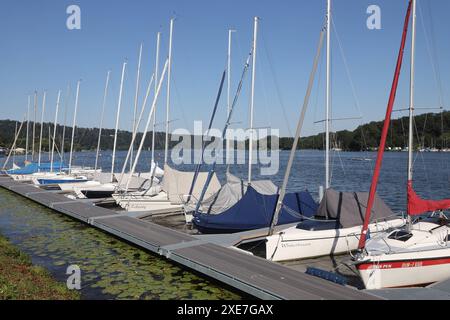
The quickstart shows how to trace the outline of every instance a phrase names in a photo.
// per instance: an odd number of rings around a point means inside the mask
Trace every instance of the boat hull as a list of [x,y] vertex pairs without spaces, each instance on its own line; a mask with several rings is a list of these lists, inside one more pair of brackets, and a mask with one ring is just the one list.
[[[357,249],[362,226],[357,227],[337,229],[320,230],[316,231],[303,230],[292,227],[285,231],[266,238],[266,259],[274,261],[286,261],[311,258],[330,255],[336,255],[350,252]],[[396,219],[369,225],[370,233],[375,236],[393,228],[396,228],[404,224],[404,219]]]
[[357,264],[357,268],[365,285],[366,289],[376,289],[406,287],[419,286],[446,280],[450,278],[450,248],[446,248],[441,250],[434,250],[426,252],[416,252],[401,254],[392,254],[387,256],[373,257],[368,261],[363,261]]

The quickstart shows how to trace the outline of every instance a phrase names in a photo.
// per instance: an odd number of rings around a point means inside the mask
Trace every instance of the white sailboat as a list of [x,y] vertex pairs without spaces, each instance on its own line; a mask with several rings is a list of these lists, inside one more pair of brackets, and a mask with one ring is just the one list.
[[[331,11],[331,0],[327,1],[327,23],[326,27],[327,39],[327,81],[326,104],[326,166],[325,181],[326,191],[323,197],[319,208],[313,218],[305,217],[305,220],[297,225],[286,228],[273,233],[279,214],[283,208],[289,210],[283,203],[285,193],[304,119],[320,55],[323,40],[323,30],[322,32],[309,84],[288,165],[269,234],[265,239],[265,254],[267,259],[274,261],[282,261],[302,259],[330,255],[336,255],[353,251],[358,248],[359,238],[363,223],[363,212],[368,197],[368,193],[346,192],[337,192],[330,188],[329,153],[330,147],[330,102],[331,98],[330,91],[330,53]],[[377,197],[373,211],[373,218],[368,226],[372,234],[379,234],[403,225],[405,220],[397,216],[387,207],[381,199]]]
[[[378,156],[371,188],[371,192],[366,211],[365,224],[361,234],[359,246],[360,252],[355,259],[357,268],[366,288],[371,289],[418,286],[445,280],[450,278],[450,221],[443,211],[450,209],[450,200],[444,200],[434,201],[421,199],[415,192],[413,188],[413,133],[415,64],[416,12],[416,0],[410,0],[405,21],[401,46],[396,70],[379,149]],[[371,215],[372,199],[377,187],[379,174],[384,152],[389,125],[399,78],[411,12],[412,10],[412,35],[411,58],[410,91],[409,122],[408,173],[407,195],[408,201],[407,207],[408,223],[404,228],[397,229],[386,235],[367,239],[367,223]],[[413,224],[412,217],[420,216],[428,212],[433,212],[429,218],[425,219],[418,218]]]
[[[172,49],[173,37],[174,19],[170,19],[169,48],[168,58],[160,79],[154,82],[159,84],[156,89],[153,103],[142,139],[140,149],[142,149],[143,144],[151,119],[153,120],[152,160],[151,164],[150,181],[155,177],[164,175],[162,185],[152,184],[147,188],[140,190],[129,192],[128,186],[123,190],[112,195],[118,205],[129,211],[146,211],[161,210],[173,212],[182,210],[183,196],[188,193],[189,187],[183,188],[174,187],[173,183],[169,185],[168,181],[170,176],[175,176],[180,177],[190,173],[180,172],[170,168],[168,165],[170,110],[171,67],[172,57]],[[155,113],[157,100],[159,91],[167,69],[167,89],[166,112],[166,120],[164,170],[158,167],[154,160]],[[159,49],[160,35],[158,32],[155,72],[155,77],[158,76]],[[131,173],[133,175],[140,154],[139,150],[133,165]],[[191,180],[179,179],[178,181],[193,181]]]
[[[121,76],[118,103],[116,115],[115,130],[111,168],[111,172],[107,174],[97,173],[97,177],[93,176],[95,182],[73,187],[73,190],[78,198],[106,198],[111,196],[117,186],[114,176],[115,162],[117,139],[118,129],[120,117],[120,112],[122,103],[124,79],[127,65],[127,61],[123,61]],[[102,111],[103,112],[106,101],[106,97],[110,74],[108,71],[104,95]],[[99,142],[98,144],[97,155],[99,150]],[[98,160],[96,156],[96,165]],[[94,170],[98,170],[96,167]]]

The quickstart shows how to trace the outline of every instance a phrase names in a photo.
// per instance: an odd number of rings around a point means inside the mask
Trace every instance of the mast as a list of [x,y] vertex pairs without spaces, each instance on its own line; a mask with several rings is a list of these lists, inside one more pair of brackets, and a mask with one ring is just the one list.
[[[68,84],[67,89],[67,98],[65,102],[64,119],[63,129],[62,133],[61,146],[61,155],[60,160],[61,158],[61,164],[63,163],[64,159],[64,152],[65,134],[67,122],[67,116],[68,104],[70,96],[70,84]],[[62,171],[62,166],[60,168]]]
[[[229,116],[231,108],[231,66],[232,44],[232,33],[237,31],[233,29],[229,29],[228,32],[228,43],[227,64],[227,117]],[[230,145],[231,141],[228,140],[230,139],[226,139],[226,154],[227,164],[228,164],[230,153]]]
[[34,161],[35,155],[35,135],[36,129],[37,111],[37,91],[35,91],[34,94],[34,119],[33,123],[32,140],[32,161]]
[[[24,115],[24,118],[20,125],[20,126],[15,136],[14,141],[10,150],[9,151],[6,161],[3,164],[2,169],[5,170],[10,158],[12,153],[14,153],[15,156],[17,141],[27,117],[26,112]],[[17,123],[16,121],[16,125],[17,127]]]
[[103,99],[101,115],[99,131],[97,147],[96,154],[95,165],[94,170],[97,170],[98,166],[99,150],[100,152],[101,136],[102,132],[104,115],[106,103],[107,94],[109,83],[110,75],[111,71],[108,71],[107,74],[105,87]]
[[149,127],[151,119],[155,110],[155,108],[160,91],[166,72],[168,69],[168,64],[169,64],[168,60],[166,60],[157,89],[155,96],[154,96],[152,104],[145,128],[143,132],[143,135],[137,152],[135,161],[134,162],[130,173],[130,177],[127,182],[126,189],[127,192],[132,177],[134,173],[144,144],[145,140]]
[[331,0],[327,0],[327,40],[326,63],[326,117],[325,121],[326,127],[326,134],[325,167],[325,190],[328,190],[330,187],[330,107],[331,97],[330,93],[331,89],[330,75],[331,71],[331,65],[330,61],[331,53],[331,18]]
[[[138,127],[137,129],[136,121],[138,100],[139,92],[140,86],[139,88],[140,78],[141,62],[143,46],[143,44],[141,41],[139,52],[138,64],[137,71],[136,85],[134,103],[134,111],[133,126],[133,130],[132,135],[136,135]],[[133,159],[134,145],[132,145],[131,147],[130,170],[133,162]]]
[[73,121],[72,130],[71,143],[69,159],[69,175],[71,172],[73,156],[73,149],[74,139],[76,127],[76,122],[78,107],[79,99],[79,95],[81,79],[77,83],[76,96],[75,101],[75,105]]
[[[142,105],[140,113],[136,123],[137,123],[138,128],[139,127],[146,108],[148,98],[150,94],[153,84],[154,78],[154,74],[152,74],[151,78],[148,84],[145,96]],[[122,168],[118,184],[119,189],[122,184],[123,179],[126,167],[132,151],[132,144],[133,146],[136,140],[137,136],[138,135],[132,135],[132,139],[124,162]],[[132,176],[130,174],[129,178],[130,180]],[[131,169],[133,165],[133,163],[132,162],[131,165]],[[136,158],[137,162],[138,158]],[[150,114],[149,117],[151,116]]]
[[44,91],[43,96],[42,108],[41,119],[40,133],[39,146],[38,163],[38,167],[40,167],[41,161],[42,140],[43,134],[43,125],[45,109],[46,99],[46,91]]
[[250,128],[249,151],[249,156],[248,179],[248,183],[251,184],[252,176],[252,172],[253,150],[253,139],[254,135],[253,128],[253,124],[254,102],[255,82],[256,60],[257,39],[258,27],[259,18],[255,16],[254,21],[254,31],[253,40],[252,70],[251,91],[250,114],[250,123],[249,130]]
[[[414,137],[413,129],[414,111],[414,96],[415,74],[415,56],[416,34],[416,0],[412,0],[412,42],[411,49],[410,82],[410,95],[409,118],[409,132],[408,155],[408,183],[412,182],[413,178],[413,159]],[[408,214],[409,217],[409,211]]]
[[289,159],[284,178],[282,187],[280,190],[278,199],[274,214],[272,220],[269,231],[268,236],[272,235],[275,227],[278,223],[278,219],[280,212],[281,212],[290,174],[294,160],[303,125],[311,94],[317,69],[321,54],[323,44],[324,32],[323,28],[320,35],[319,43],[313,65],[313,68],[310,75],[308,86],[304,100],[299,121],[297,125],[296,133],[290,154]]
[[[155,84],[154,91],[154,95],[156,95],[158,83],[159,61],[160,42],[161,32],[157,33],[156,54],[155,69],[154,74]],[[152,135],[152,143],[151,160],[151,164],[150,169],[154,162],[156,166],[155,159],[155,137],[156,117],[156,108],[155,106],[155,111],[153,114]]]
[[[13,150],[13,166],[14,168],[16,153],[15,142],[14,141],[12,152]],[[15,134],[14,136],[16,140],[17,134],[17,124],[18,124],[16,120],[15,125]]]
[[167,73],[168,71],[167,80],[167,89],[166,112],[166,121],[165,144],[165,148],[164,165],[167,165],[168,161],[169,138],[169,128],[170,120],[169,116],[170,106],[170,98],[171,76],[172,55],[172,51],[173,31],[174,19],[173,17],[170,21],[170,26],[169,45],[168,64],[168,68]]
[[116,120],[115,131],[113,149],[112,159],[111,172],[111,182],[113,181],[114,173],[115,157],[117,141],[118,127],[119,126],[120,112],[122,101],[123,91],[123,87],[124,77],[127,63],[126,60],[123,64],[121,78],[119,95],[117,111]]
[[29,160],[28,159],[29,141],[29,121],[30,111],[30,107],[31,99],[29,94],[28,97],[27,114],[27,119],[26,136],[25,161]]
[[409,3],[407,13],[405,19],[401,43],[398,56],[395,72],[390,94],[385,118],[381,136],[380,145],[378,151],[376,163],[373,176],[367,205],[365,213],[364,223],[360,237],[358,248],[360,250],[364,249],[365,246],[368,228],[371,218],[371,213],[373,206],[375,196],[382,163],[385,149],[386,143],[391,117],[396,95],[403,59],[406,40],[407,35],[412,3],[413,0],[410,0]]
[[58,91],[57,99],[55,115],[55,118],[53,132],[53,139],[51,153],[51,157],[50,172],[53,172],[54,151],[54,148],[56,143],[55,138],[56,140],[56,132],[57,126],[58,114],[60,102],[61,90]]

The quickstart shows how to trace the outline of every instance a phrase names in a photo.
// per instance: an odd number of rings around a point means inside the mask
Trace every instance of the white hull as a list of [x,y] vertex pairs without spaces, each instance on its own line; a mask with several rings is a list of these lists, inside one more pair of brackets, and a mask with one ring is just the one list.
[[358,270],[365,285],[366,289],[376,289],[402,287],[416,286],[430,284],[436,282],[443,281],[450,278],[450,248],[446,248],[421,252],[411,252],[399,254],[393,254],[374,257],[369,260],[358,265]]
[[76,197],[82,199],[87,197],[83,194],[83,191],[92,191],[107,192],[111,191],[112,193],[117,187],[117,183],[108,183],[104,184],[100,184],[89,186],[77,186],[73,188],[74,193],[75,191]]
[[[365,285],[366,289],[375,289],[416,286],[424,285],[445,280],[450,278],[450,243],[449,238],[450,228],[446,226],[428,222],[418,222],[412,226],[412,230],[396,230],[382,237],[368,240],[366,247],[367,254],[359,259],[357,266],[358,270]],[[403,234],[400,238],[393,235]]]
[[64,173],[57,173],[45,172],[41,172],[43,173],[23,174],[10,174],[10,176],[13,180],[18,181],[23,181],[21,182],[29,181],[33,181],[33,179],[50,178],[56,177],[62,175],[64,175]]
[[[358,226],[350,228],[320,230],[314,231],[299,229],[295,226],[284,230],[266,238],[266,259],[274,261],[285,261],[310,258],[329,255],[334,255],[346,253],[357,249],[362,226]],[[376,223],[369,225],[372,236],[390,229],[399,227],[404,224],[404,219],[396,219],[389,221]]]
[[118,194],[114,194],[113,197],[116,201],[116,203],[124,209],[128,211],[157,211],[174,212],[181,211],[183,207],[181,204],[172,204],[167,198],[167,194],[163,191],[161,191],[155,195],[137,196],[133,196],[132,194],[124,195]]
[[59,188],[63,191],[67,192],[71,192],[74,191],[75,188],[86,188],[100,185],[100,182],[94,181],[87,181],[83,182],[70,183],[62,184],[58,184]]

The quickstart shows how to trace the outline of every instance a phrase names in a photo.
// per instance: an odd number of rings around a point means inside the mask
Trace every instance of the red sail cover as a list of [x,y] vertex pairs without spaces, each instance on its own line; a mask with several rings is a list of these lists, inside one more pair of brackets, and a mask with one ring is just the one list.
[[427,212],[431,212],[450,209],[450,200],[424,200],[417,195],[413,188],[413,182],[408,180],[408,215],[419,215],[423,214]]

